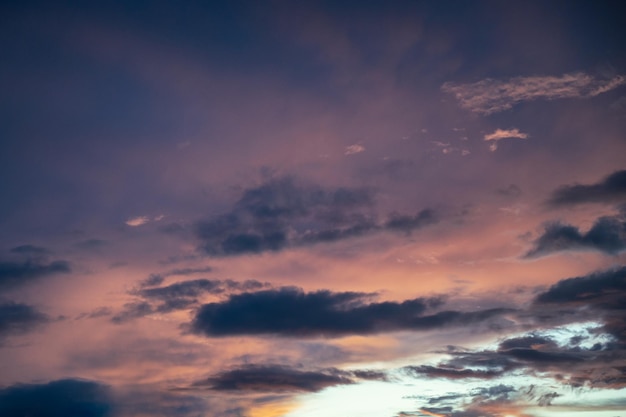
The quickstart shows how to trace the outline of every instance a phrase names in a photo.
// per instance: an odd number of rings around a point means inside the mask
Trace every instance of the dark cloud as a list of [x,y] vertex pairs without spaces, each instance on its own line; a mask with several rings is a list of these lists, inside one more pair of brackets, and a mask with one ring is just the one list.
[[[552,303],[567,304],[572,303],[588,305],[598,305],[611,308],[620,307],[617,303],[609,302],[615,298],[621,298],[626,296],[626,267],[597,272],[584,276],[565,279],[560,281],[536,297],[536,303]],[[626,309],[626,304],[622,304],[621,308]]]
[[0,414],[4,417],[23,417],[27,416],[40,417],[106,417],[112,415],[112,406],[111,395],[107,387],[94,382],[72,379],[64,379],[41,384],[25,384],[15,385],[0,389]]
[[423,314],[430,308],[439,306],[443,301],[439,298],[421,298],[398,302],[371,302],[372,294],[349,292],[339,292],[335,293],[325,290],[307,293],[295,287],[283,287],[283,288],[232,295],[223,302],[205,304],[197,312],[191,326],[192,331],[210,336],[223,336],[247,334],[272,334],[287,337],[333,337],[351,334],[366,334],[402,330],[425,330],[444,326],[477,323],[510,311],[505,309],[496,309],[473,312],[444,311],[428,315]]
[[210,255],[221,256],[277,251],[287,248],[341,240],[365,235],[376,231],[389,230],[409,232],[423,226],[439,221],[432,210],[424,210],[413,216],[394,215],[386,221],[380,222],[375,215],[373,210],[375,203],[373,190],[366,188],[342,188],[326,189],[319,186],[298,184],[291,178],[273,179],[258,187],[245,190],[230,212],[196,224],[196,235],[201,241],[201,250]]
[[604,323],[604,330],[613,336],[619,343],[614,347],[622,351],[622,355],[626,356],[626,267],[622,266],[614,269],[596,272],[585,276],[570,278],[560,281],[536,297],[534,307],[538,311],[548,309],[548,317],[558,315],[565,310],[578,310],[588,317],[592,317],[598,321]]
[[548,201],[549,205],[556,206],[573,205],[585,203],[613,203],[626,200],[626,170],[621,170],[611,174],[596,184],[584,185],[579,184],[563,186],[554,191]]
[[546,226],[544,232],[539,238],[535,240],[533,248],[525,254],[525,258],[534,258],[544,256],[555,252],[577,250],[593,250],[612,255],[614,255],[622,251],[626,250],[626,216],[622,215],[616,216],[608,216],[600,217],[587,232],[581,232],[579,228],[571,225],[559,223],[552,223]]
[[23,261],[0,261],[0,291],[15,288],[36,280],[40,278],[56,274],[72,272],[68,262],[62,260],[54,261],[47,263],[37,259],[30,259]]
[[7,336],[27,332],[49,321],[48,317],[33,307],[25,304],[13,303],[0,304],[0,341]]
[[0,291],[16,288],[47,276],[58,274],[71,272],[70,264],[64,260],[48,261],[50,252],[45,248],[28,244],[14,247],[9,251],[10,255],[4,260],[0,260]]
[[200,387],[205,386],[212,390],[225,391],[285,392],[315,392],[331,386],[350,384],[354,382],[350,377],[350,373],[334,369],[329,369],[317,371],[306,371],[278,365],[245,365],[243,367],[223,372],[202,381],[197,382],[193,386]]

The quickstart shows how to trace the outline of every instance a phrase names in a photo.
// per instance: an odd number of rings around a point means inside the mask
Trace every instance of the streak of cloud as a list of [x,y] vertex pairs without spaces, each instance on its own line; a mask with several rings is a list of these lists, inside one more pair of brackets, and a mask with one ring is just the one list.
[[461,107],[476,113],[488,115],[510,109],[515,105],[521,102],[541,99],[552,100],[570,98],[590,98],[607,92],[626,84],[626,77],[620,75],[607,79],[600,79],[582,72],[578,72],[556,76],[541,76],[517,77],[506,80],[500,80],[488,78],[471,84],[458,84],[451,82],[444,83],[441,88],[443,92],[453,94],[458,101]]
[[528,139],[528,134],[521,132],[516,128],[511,129],[496,129],[493,133],[484,135],[484,141],[492,142],[489,148],[492,152],[497,150],[498,146],[497,144],[500,140],[508,138]]

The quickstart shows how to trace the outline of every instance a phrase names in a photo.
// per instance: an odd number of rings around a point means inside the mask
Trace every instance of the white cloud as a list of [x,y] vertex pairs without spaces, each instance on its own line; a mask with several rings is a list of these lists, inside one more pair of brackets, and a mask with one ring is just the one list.
[[150,220],[148,217],[144,216],[137,216],[139,217],[134,217],[127,220],[125,223],[129,226],[135,227],[140,226],[149,222]]
[[356,144],[352,144],[354,145],[346,146],[344,154],[346,155],[350,155],[363,152],[365,151],[365,147],[361,146],[363,145]]
[[164,217],[165,219],[165,215],[161,214],[151,218],[147,216],[139,216],[130,218],[126,220],[125,224],[132,227],[135,227],[143,225],[151,221],[161,221]]
[[484,138],[485,141],[490,141],[494,142],[490,144],[489,149],[493,151],[497,150],[497,142],[503,139],[508,138],[528,139],[528,134],[521,132],[516,128],[511,129],[496,129],[493,133],[485,135]]
[[506,80],[485,79],[472,84],[457,84],[450,82],[443,84],[441,88],[444,92],[454,94],[462,107],[471,111],[487,115],[509,109],[519,102],[540,99],[550,100],[568,98],[590,98],[609,91],[626,84],[626,76],[615,76],[609,79],[599,79],[584,73],[579,72],[557,76],[545,76],[517,77]]

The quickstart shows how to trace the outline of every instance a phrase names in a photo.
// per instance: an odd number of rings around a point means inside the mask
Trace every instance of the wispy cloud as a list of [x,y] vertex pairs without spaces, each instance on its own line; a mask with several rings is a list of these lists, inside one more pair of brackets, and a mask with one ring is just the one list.
[[144,216],[140,216],[136,217],[130,218],[125,222],[128,226],[135,227],[140,226],[149,222],[150,220],[148,217]]
[[528,139],[528,134],[521,132],[516,128],[512,129],[496,129],[493,133],[485,135],[484,138],[485,141],[491,141],[490,147],[489,147],[492,152],[497,150],[497,142],[503,139],[508,138]]
[[166,216],[161,214],[153,217],[143,216],[132,217],[127,220],[126,220],[125,224],[132,227],[137,227],[145,224],[152,221],[159,221],[161,220]]
[[350,155],[363,152],[365,151],[365,147],[361,145],[357,144],[353,144],[346,147],[344,153],[346,155]]
[[488,78],[471,84],[458,84],[451,82],[444,83],[441,88],[443,92],[453,94],[459,102],[460,106],[473,112],[480,113],[486,115],[510,109],[517,103],[541,99],[549,100],[569,98],[587,98],[596,96],[626,84],[626,77],[619,75],[609,79],[599,79],[582,72],[578,72],[556,76],[543,76],[517,77],[506,80],[499,80]]

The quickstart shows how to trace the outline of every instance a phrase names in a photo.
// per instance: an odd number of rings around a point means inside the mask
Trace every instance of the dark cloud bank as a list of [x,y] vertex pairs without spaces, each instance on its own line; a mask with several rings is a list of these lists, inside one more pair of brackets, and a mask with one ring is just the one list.
[[333,292],[325,290],[308,293],[293,287],[282,288],[231,295],[226,301],[206,304],[199,308],[191,325],[192,331],[209,336],[258,335],[276,335],[286,337],[335,337],[353,334],[368,334],[404,330],[423,330],[456,325],[464,325],[481,322],[504,314],[513,310],[499,308],[470,312],[447,311],[425,314],[428,310],[441,306],[442,298],[420,298],[398,302],[372,302],[373,294],[350,292]]
[[106,386],[91,381],[64,379],[41,384],[19,384],[0,389],[0,414],[4,417],[23,417],[27,416],[40,417],[107,417],[112,415],[112,401],[110,392]]
[[261,186],[245,190],[230,212],[196,224],[195,229],[196,235],[201,241],[200,249],[207,254],[215,256],[224,256],[277,251],[291,247],[306,246],[324,242],[332,242],[365,235],[384,230],[388,230],[407,233],[438,221],[438,217],[433,210],[427,209],[420,211],[414,215],[391,214],[384,221],[380,221],[374,213],[375,200],[373,191],[368,188],[342,188],[326,189],[319,186],[298,184],[293,178],[272,179]]

